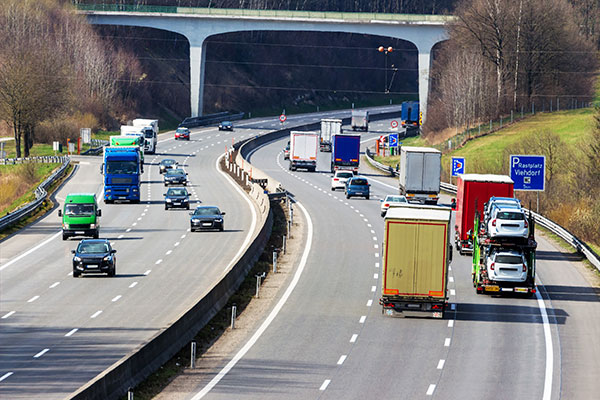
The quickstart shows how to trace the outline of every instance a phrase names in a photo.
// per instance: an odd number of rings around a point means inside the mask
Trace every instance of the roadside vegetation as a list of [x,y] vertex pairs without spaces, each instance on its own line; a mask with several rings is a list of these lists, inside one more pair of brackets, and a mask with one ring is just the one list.
[[20,206],[35,199],[34,190],[61,164],[55,163],[26,163],[15,165],[0,165],[0,186],[3,190],[0,190],[0,215],[3,216],[13,211]]

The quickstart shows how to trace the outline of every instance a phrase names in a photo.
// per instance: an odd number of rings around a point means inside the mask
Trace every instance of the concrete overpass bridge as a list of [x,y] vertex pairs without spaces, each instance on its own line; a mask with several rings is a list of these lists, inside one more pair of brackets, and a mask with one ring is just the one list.
[[178,33],[186,37],[190,45],[190,61],[191,111],[192,116],[202,115],[206,50],[206,39],[212,36],[226,33],[246,31],[304,31],[352,33],[384,36],[409,41],[416,46],[418,53],[418,76],[419,98],[424,120],[426,117],[432,48],[437,43],[447,39],[445,25],[452,20],[452,16],[367,13],[326,12],[263,10],[198,8],[167,6],[77,5],[80,12],[84,13],[92,24],[131,26],[154,28]]

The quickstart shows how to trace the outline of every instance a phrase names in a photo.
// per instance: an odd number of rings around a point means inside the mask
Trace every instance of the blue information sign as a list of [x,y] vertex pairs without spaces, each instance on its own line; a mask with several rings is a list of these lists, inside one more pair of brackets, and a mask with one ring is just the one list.
[[389,147],[397,147],[398,145],[398,134],[396,133],[394,134],[389,134]]
[[465,159],[462,157],[453,157],[452,160],[452,176],[457,176],[465,173]]
[[544,191],[545,187],[545,156],[535,155],[510,155],[510,174],[511,178],[514,182],[514,190]]

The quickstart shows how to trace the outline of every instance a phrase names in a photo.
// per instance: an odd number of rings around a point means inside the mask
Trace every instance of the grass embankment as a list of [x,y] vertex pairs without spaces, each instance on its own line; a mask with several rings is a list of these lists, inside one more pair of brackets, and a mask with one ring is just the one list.
[[0,215],[4,215],[16,209],[23,204],[27,203],[35,199],[34,190],[61,164],[55,163],[44,164],[40,163],[25,163],[27,164],[9,165],[0,165],[0,186],[2,189],[0,192]]

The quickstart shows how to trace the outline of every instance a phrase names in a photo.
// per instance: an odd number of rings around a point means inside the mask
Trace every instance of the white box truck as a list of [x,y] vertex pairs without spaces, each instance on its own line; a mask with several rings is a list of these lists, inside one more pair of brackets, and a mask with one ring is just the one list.
[[316,171],[317,161],[317,156],[319,144],[319,132],[292,131],[290,134],[290,148],[289,169],[293,171],[299,168],[304,168],[312,172]]
[[331,152],[332,148],[332,138],[334,135],[338,135],[342,133],[342,120],[338,119],[322,119],[321,122],[320,148],[320,151],[325,152]]
[[357,130],[368,131],[369,117],[369,111],[364,111],[352,110],[351,117],[351,126],[352,130],[356,131]]
[[143,119],[139,118],[132,121],[133,126],[142,127],[144,131],[145,144],[144,147],[145,152],[154,154],[156,152],[157,144],[157,137],[159,130],[158,124],[158,120],[152,119]]
[[417,202],[427,204],[437,204],[439,198],[441,170],[441,152],[435,148],[417,147],[410,147],[402,146],[400,156],[399,181],[399,190],[400,194],[405,195],[409,202]]

